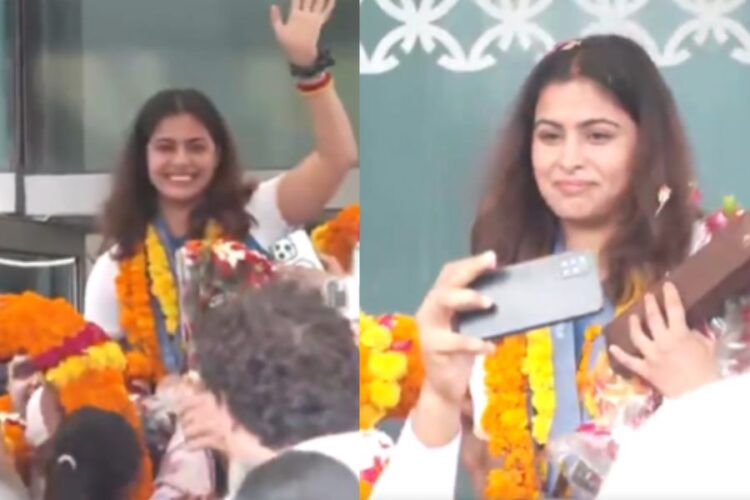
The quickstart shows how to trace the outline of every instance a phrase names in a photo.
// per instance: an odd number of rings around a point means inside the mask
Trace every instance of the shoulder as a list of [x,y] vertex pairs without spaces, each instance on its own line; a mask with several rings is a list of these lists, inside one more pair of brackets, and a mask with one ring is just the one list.
[[283,173],[270,179],[261,182],[253,193],[246,207],[247,212],[254,218],[255,222],[251,229],[250,234],[266,249],[270,248],[272,244],[290,232],[292,228],[285,220],[280,210],[278,202],[278,187],[285,174]]
[[115,277],[118,272],[119,264],[115,256],[115,246],[100,255],[94,262],[88,280],[90,282],[94,281],[95,282],[100,280],[109,276]]
[[86,320],[96,323],[110,335],[116,336],[119,331],[119,308],[117,300],[116,282],[119,271],[119,265],[114,256],[114,249],[110,249],[97,258],[88,277],[85,290],[84,313]]

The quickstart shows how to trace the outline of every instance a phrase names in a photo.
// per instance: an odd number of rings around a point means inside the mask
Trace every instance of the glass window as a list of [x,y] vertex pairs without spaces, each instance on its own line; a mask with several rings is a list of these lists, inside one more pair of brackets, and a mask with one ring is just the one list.
[[0,294],[9,293],[20,293],[29,290],[50,298],[62,298],[73,304],[77,304],[77,261],[75,257],[51,260],[47,257],[29,253],[0,251]]
[[[57,2],[46,0],[26,0],[29,72],[27,169],[36,173],[90,173],[110,170],[116,161],[127,128],[141,104],[156,91],[166,87],[195,87],[209,94],[225,116],[240,147],[242,158],[247,165],[260,169],[288,168],[310,149],[311,139],[304,102],[297,96],[282,52],[277,45],[269,21],[270,0],[68,0]],[[335,72],[337,85],[354,124],[358,124],[358,2],[341,0],[324,34],[323,44],[331,49],[338,63]]]
[[16,31],[12,11],[9,5],[11,3],[6,1],[0,4],[0,51],[3,55],[0,59],[0,172],[6,172],[11,170],[11,152],[13,133],[13,99],[12,66],[15,42],[14,37]]

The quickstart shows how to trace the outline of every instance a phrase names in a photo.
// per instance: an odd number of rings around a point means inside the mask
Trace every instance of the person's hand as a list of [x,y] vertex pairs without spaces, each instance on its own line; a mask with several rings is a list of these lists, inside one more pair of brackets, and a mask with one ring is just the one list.
[[720,378],[716,356],[716,344],[715,340],[689,328],[686,321],[686,314],[677,289],[673,284],[667,283],[664,287],[665,314],[662,313],[655,298],[650,294],[645,297],[646,325],[651,335],[651,339],[644,332],[641,321],[637,316],[630,317],[630,337],[641,354],[642,358],[631,355],[616,346],[610,346],[610,353],[625,367],[651,384],[665,397],[676,397]]
[[178,408],[178,421],[182,428],[188,448],[192,450],[201,449],[213,449],[226,453],[228,448],[227,442],[228,430],[224,424],[225,417],[215,396],[208,391],[190,387],[183,390],[179,397]]
[[285,52],[290,62],[298,66],[307,67],[314,63],[318,55],[318,42],[322,27],[329,18],[335,6],[335,0],[292,0],[288,18],[285,23],[280,8],[276,5],[271,6],[271,25],[275,33],[277,40]]
[[12,402],[14,411],[22,416],[25,415],[25,410],[30,397],[34,390],[41,385],[42,381],[41,374],[37,372],[29,374],[18,375],[16,368],[23,364],[27,363],[29,359],[27,356],[15,356],[8,365],[8,377],[7,390]]
[[446,402],[460,408],[467,392],[473,362],[476,356],[493,352],[494,344],[474,338],[460,335],[453,331],[452,322],[457,312],[486,309],[493,306],[491,300],[467,286],[481,275],[496,268],[496,257],[493,251],[481,255],[449,263],[444,266],[432,289],[427,294],[416,316],[419,326],[425,369],[425,379],[422,391],[431,391]]
[[326,272],[334,276],[342,278],[348,276],[348,273],[344,269],[338,259],[332,256],[324,254],[318,254],[319,258]]

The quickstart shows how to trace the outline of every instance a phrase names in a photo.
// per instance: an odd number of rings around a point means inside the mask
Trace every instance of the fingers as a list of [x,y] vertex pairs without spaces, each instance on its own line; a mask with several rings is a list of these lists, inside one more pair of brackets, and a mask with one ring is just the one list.
[[321,254],[319,257],[324,266],[325,270],[329,273],[339,276],[345,276],[346,273],[338,259],[334,257],[329,255]]
[[635,346],[643,356],[645,359],[653,359],[656,354],[656,347],[653,340],[648,337],[643,330],[639,317],[635,315],[630,317],[629,325],[630,329],[629,331],[631,340]]
[[324,8],[323,7],[322,13],[325,17],[327,20],[331,16],[336,4],[336,0],[327,0],[327,1]]
[[276,30],[283,25],[283,20],[280,8],[276,5],[272,5],[270,9],[270,22],[272,27]]
[[177,412],[181,419],[194,412],[200,414],[213,412],[217,407],[213,394],[191,394],[186,397],[180,398],[177,407]]
[[470,289],[462,288],[436,288],[429,292],[417,314],[417,319],[422,327],[427,328],[429,324],[442,328],[448,326],[445,322],[450,320],[457,312],[480,310],[487,309],[493,306],[492,301],[478,292]]
[[637,357],[630,355],[617,346],[613,345],[608,349],[613,357],[626,368],[642,378],[648,381],[648,370],[646,361]]
[[446,264],[443,268],[436,282],[435,288],[464,288],[484,273],[493,270],[497,267],[497,260],[496,255],[492,250],[479,255],[456,261]]
[[436,306],[452,313],[485,309],[492,307],[493,303],[489,298],[474,290],[468,289],[445,289],[443,290],[434,290],[431,294]]
[[452,354],[464,354],[475,355],[490,354],[494,352],[495,346],[491,342],[487,342],[477,338],[469,337],[456,334],[448,330],[435,330],[431,336],[428,348],[432,351],[437,353]]
[[687,332],[688,328],[686,320],[686,314],[678,291],[675,285],[671,283],[667,283],[663,286],[665,309],[669,329],[674,332]]
[[664,337],[667,332],[667,326],[659,306],[655,298],[652,294],[647,294],[644,299],[646,318],[646,323],[651,334],[654,340],[658,340]]

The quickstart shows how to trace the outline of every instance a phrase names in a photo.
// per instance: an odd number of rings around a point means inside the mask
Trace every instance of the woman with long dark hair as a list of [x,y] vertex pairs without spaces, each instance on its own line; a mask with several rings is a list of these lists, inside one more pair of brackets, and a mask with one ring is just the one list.
[[[546,461],[545,446],[550,440],[574,432],[581,424],[601,416],[597,407],[590,404],[595,382],[622,383],[609,367],[601,327],[690,254],[700,213],[692,198],[694,173],[685,134],[672,94],[645,50],[629,39],[612,35],[590,37],[561,44],[535,66],[522,88],[501,138],[472,234],[473,258],[447,264],[417,313],[424,350],[426,376],[419,401],[407,424],[393,460],[375,490],[373,498],[393,498],[412,472],[408,464],[417,462],[429,477],[412,477],[408,482],[429,488],[430,498],[452,498],[455,483],[462,407],[469,386],[473,403],[474,433],[487,442],[487,459],[480,489],[484,498],[534,498],[554,492],[557,469]],[[477,276],[501,266],[572,250],[592,252],[597,258],[599,275],[606,297],[604,308],[595,314],[508,337],[492,345],[452,333],[452,319],[458,311],[485,309],[494,305],[468,286]],[[631,336],[645,357],[639,360],[617,350],[610,352],[667,397],[675,397],[717,378],[713,342],[688,329],[677,289],[665,287],[665,312],[660,311],[653,297],[647,296],[647,324],[654,337],[645,337],[638,319],[632,323]],[[635,392],[644,389],[637,383],[631,389]],[[496,304],[500,315],[504,304]]]
[[110,248],[95,264],[86,286],[85,317],[101,325],[111,336],[125,340],[129,349],[129,376],[154,383],[165,374],[184,371],[185,362],[178,335],[179,315],[174,254],[189,239],[212,239],[223,237],[238,240],[265,254],[271,245],[295,226],[308,222],[319,215],[357,161],[357,147],[350,122],[335,89],[330,69],[333,61],[326,51],[318,51],[319,32],[332,13],[336,1],[303,2],[294,0],[286,22],[277,7],[271,7],[271,22],[278,41],[288,57],[297,86],[310,111],[315,150],[291,170],[275,178],[251,185],[243,181],[241,164],[230,131],[215,105],[200,91],[189,89],[170,89],[159,92],[146,102],[133,122],[103,215],[103,235]]

